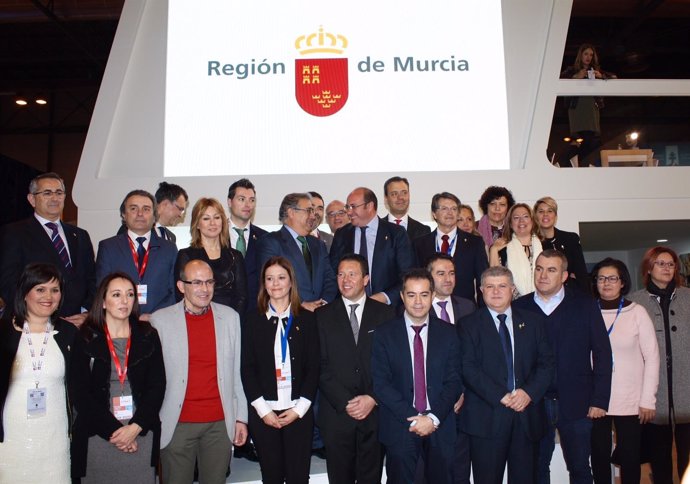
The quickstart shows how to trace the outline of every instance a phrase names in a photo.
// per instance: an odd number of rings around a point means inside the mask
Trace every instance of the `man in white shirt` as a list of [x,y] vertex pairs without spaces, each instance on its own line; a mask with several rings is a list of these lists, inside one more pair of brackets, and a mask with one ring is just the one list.
[[386,208],[390,211],[386,219],[390,222],[402,226],[406,231],[411,241],[423,235],[428,234],[431,230],[428,226],[411,218],[408,214],[410,201],[409,181],[406,178],[395,176],[388,179],[384,184],[384,201]]
[[314,218],[312,224],[312,229],[310,233],[311,235],[324,242],[328,251],[329,251],[333,240],[333,235],[326,232],[320,231],[318,227],[322,224],[324,217],[325,210],[323,197],[318,192],[310,191],[309,193],[312,198],[312,204],[314,208]]

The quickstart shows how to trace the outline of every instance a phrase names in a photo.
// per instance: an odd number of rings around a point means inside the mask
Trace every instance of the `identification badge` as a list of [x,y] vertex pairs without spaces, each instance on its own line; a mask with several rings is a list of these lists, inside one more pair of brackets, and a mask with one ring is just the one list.
[[113,414],[117,420],[130,420],[133,416],[133,398],[130,394],[117,397],[113,397]]
[[138,297],[138,301],[140,305],[143,304],[147,304],[147,285],[145,284],[139,284],[137,287]]
[[291,374],[287,369],[276,368],[277,390],[287,389],[285,388],[291,389],[291,381],[292,379]]
[[27,418],[36,418],[45,416],[46,414],[47,388],[33,388],[27,390]]

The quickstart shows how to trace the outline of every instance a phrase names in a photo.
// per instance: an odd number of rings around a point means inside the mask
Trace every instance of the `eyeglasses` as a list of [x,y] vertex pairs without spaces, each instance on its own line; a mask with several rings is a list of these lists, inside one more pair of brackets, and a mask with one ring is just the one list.
[[180,207],[177,203],[173,203],[174,207],[182,214],[185,212],[186,208],[187,207]]
[[50,198],[54,196],[61,198],[65,197],[66,193],[65,191],[61,190],[54,190],[56,191],[48,190],[43,190],[45,191],[38,192],[34,192],[33,195],[36,196],[42,196],[46,198]]
[[363,202],[359,204],[347,204],[344,206],[345,210],[350,211],[367,204],[369,202]]
[[313,215],[315,212],[314,208],[313,207],[305,208],[296,207],[292,207],[294,210],[307,212],[309,215]]
[[347,213],[346,212],[345,210],[339,210],[337,211],[332,211],[327,213],[327,217],[330,218],[334,218],[337,216],[343,216]]
[[675,267],[675,262],[671,261],[666,261],[656,260],[653,264],[660,268],[665,268],[674,269]]
[[192,285],[194,289],[199,289],[203,286],[209,286],[207,287],[212,288],[215,286],[216,282],[213,278],[208,280],[193,280],[189,281],[185,280],[181,280],[184,284],[188,284]]
[[602,284],[607,282],[613,284],[619,282],[620,278],[621,277],[614,275],[610,275],[612,276],[599,276],[595,278],[597,282]]

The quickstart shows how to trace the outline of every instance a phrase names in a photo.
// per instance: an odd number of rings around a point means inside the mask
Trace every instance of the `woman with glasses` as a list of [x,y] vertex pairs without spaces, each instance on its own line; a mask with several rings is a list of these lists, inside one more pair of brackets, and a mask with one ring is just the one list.
[[509,209],[515,204],[515,200],[512,194],[507,188],[498,186],[489,186],[481,196],[479,202],[479,206],[483,215],[477,223],[477,229],[483,238],[486,246],[490,247],[493,243],[504,235],[506,217]]
[[[215,284],[214,288],[213,301],[234,308],[242,317],[245,313],[247,302],[247,284],[244,260],[240,252],[231,248],[227,217],[222,206],[218,200],[211,198],[201,198],[195,204],[192,210],[192,217],[190,227],[190,231],[192,238],[190,247],[181,249],[178,253],[175,271],[175,277],[180,281],[180,270],[188,261],[196,259],[202,260],[208,263],[213,272]],[[182,299],[182,294],[177,293],[178,300]]]
[[242,358],[241,373],[244,390],[251,407],[249,411],[249,429],[254,441],[260,464],[263,484],[280,484],[284,482],[298,484],[308,484],[309,477],[314,416],[312,407],[319,379],[320,360],[318,336],[313,313],[301,309],[299,296],[293,268],[289,261],[281,256],[274,256],[267,260],[261,272],[258,300],[258,312],[249,315],[242,334]]
[[542,244],[538,236],[531,209],[526,203],[519,203],[512,206],[506,217],[506,229],[502,237],[491,246],[489,252],[489,266],[496,266],[501,265],[510,269],[513,274],[516,291],[515,298],[534,291],[534,265],[539,255],[542,251]]
[[[611,461],[620,466],[622,484],[639,484],[641,475],[640,468],[641,425],[652,421],[655,415],[656,395],[659,379],[659,353],[653,323],[643,307],[625,298],[630,290],[630,275],[624,263],[617,259],[607,258],[598,263],[593,269],[592,291],[599,304],[609,337],[613,356],[613,368],[610,399],[606,416],[593,420],[591,461],[595,484],[611,484]],[[612,425],[616,432],[616,448],[612,458]]]
[[679,258],[675,251],[668,247],[656,246],[647,251],[642,259],[641,272],[645,288],[632,294],[630,299],[645,307],[653,322],[662,362],[660,370],[657,410],[654,420],[643,427],[643,441],[652,469],[654,484],[671,484],[673,480],[672,452],[674,437],[677,451],[677,468],[680,479],[687,470],[690,458],[690,350],[690,289],[682,285]]

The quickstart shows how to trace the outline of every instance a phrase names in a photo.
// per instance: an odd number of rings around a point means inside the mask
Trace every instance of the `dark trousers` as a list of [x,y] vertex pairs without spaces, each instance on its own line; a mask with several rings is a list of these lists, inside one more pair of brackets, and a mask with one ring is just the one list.
[[308,484],[309,478],[311,455],[311,441],[314,423],[313,413],[311,409],[300,419],[296,420],[288,426],[278,429],[266,425],[251,406],[249,413],[249,427],[259,459],[263,484]]
[[502,484],[506,462],[508,467],[508,483],[513,484],[531,484],[535,483],[538,449],[537,443],[529,439],[516,412],[506,409],[505,411],[511,413],[506,415],[504,428],[498,435],[487,438],[470,435],[470,450],[474,482],[484,484]]
[[415,480],[416,469],[420,458],[424,460],[424,474],[426,482],[436,484],[452,484],[452,463],[454,451],[454,445],[445,445],[439,444],[433,433],[431,437],[422,438],[415,435],[411,435],[395,445],[385,447],[386,457],[386,471],[388,483],[395,484],[412,484]]
[[[378,419],[375,410],[367,418],[354,424],[338,426],[347,422],[333,422],[332,426],[321,427],[321,433],[327,453],[326,461],[329,484],[377,484],[381,482],[383,463],[383,449],[378,440]],[[336,418],[354,420],[346,415],[338,415]]]
[[[642,426],[642,438],[652,469],[654,484],[673,484],[672,447],[674,436],[671,425],[663,425],[647,424]],[[680,480],[688,468],[690,456],[690,424],[675,424],[675,439],[677,454],[677,467]]]
[[639,484],[641,476],[640,465],[641,428],[638,415],[628,416],[608,416],[594,420],[592,430],[592,450],[591,459],[593,475],[595,484],[611,484],[611,474],[612,426],[615,426],[616,438],[615,460],[617,465],[620,465],[622,484]]
[[588,417],[572,420],[564,420],[559,418],[558,399],[544,398],[548,424],[547,433],[541,440],[539,444],[538,471],[538,484],[550,484],[550,464],[555,446],[555,430],[559,432],[561,447],[570,478],[570,484],[593,484],[593,479],[589,461],[591,450],[591,436],[592,422]]

